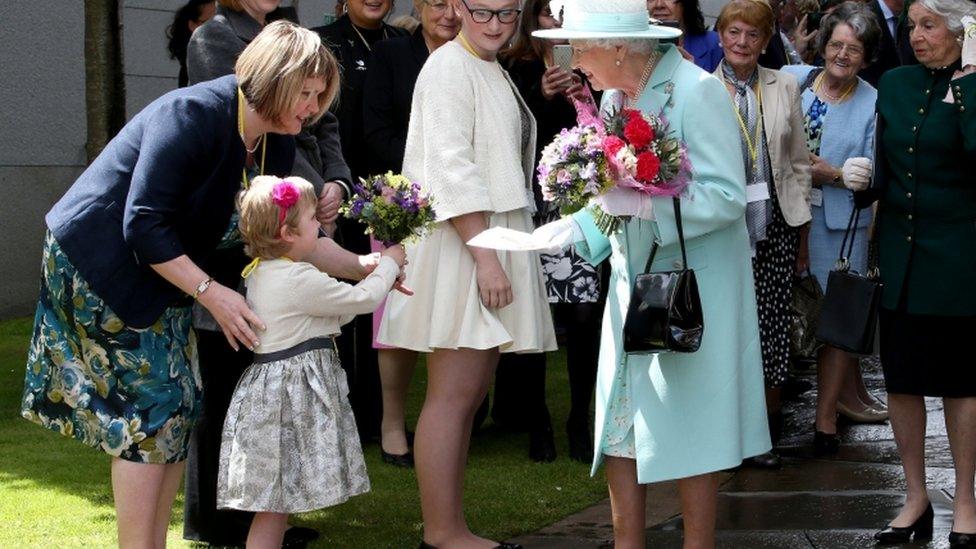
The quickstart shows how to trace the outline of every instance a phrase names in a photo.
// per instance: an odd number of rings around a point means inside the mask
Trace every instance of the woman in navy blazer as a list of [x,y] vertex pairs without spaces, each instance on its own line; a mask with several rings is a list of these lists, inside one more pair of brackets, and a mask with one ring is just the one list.
[[112,474],[120,546],[165,546],[171,506],[181,479],[189,434],[200,411],[201,385],[196,365],[195,339],[190,328],[190,297],[195,298],[214,315],[231,345],[255,346],[260,322],[237,292],[214,281],[206,269],[215,249],[236,239],[235,196],[250,177],[262,172],[283,175],[292,167],[294,139],[305,121],[319,118],[333,100],[338,86],[338,64],[316,34],[284,21],[270,25],[241,55],[236,74],[166,94],[141,111],[119,133],[47,214],[41,291],[27,365],[22,416],[113,455]]

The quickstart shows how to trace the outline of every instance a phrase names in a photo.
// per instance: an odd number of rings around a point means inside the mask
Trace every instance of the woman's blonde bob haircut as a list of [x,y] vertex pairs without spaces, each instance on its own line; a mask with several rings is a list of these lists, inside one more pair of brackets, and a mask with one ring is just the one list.
[[316,32],[301,27],[290,22],[281,20],[268,24],[244,50],[236,61],[235,72],[239,85],[247,101],[263,119],[277,123],[289,116],[290,111],[300,99],[306,78],[322,78],[325,84],[325,91],[319,95],[319,110],[310,122],[315,123],[332,104],[340,89],[340,74],[337,61]]
[[[318,201],[312,184],[302,178],[293,176],[282,179],[274,176],[258,176],[252,180],[249,188],[241,192],[238,199],[238,208],[240,216],[238,228],[244,242],[247,255],[253,258],[272,259],[280,258],[288,251],[289,245],[280,239],[282,225],[297,235],[301,217],[317,207]],[[274,187],[283,182],[291,183],[299,192],[299,200],[287,210],[283,223],[279,223],[281,207],[274,203],[273,198]]]
[[716,23],[716,29],[721,33],[734,22],[739,21],[757,28],[763,35],[763,41],[768,41],[773,36],[775,19],[774,13],[770,4],[767,0],[731,0],[722,9]]

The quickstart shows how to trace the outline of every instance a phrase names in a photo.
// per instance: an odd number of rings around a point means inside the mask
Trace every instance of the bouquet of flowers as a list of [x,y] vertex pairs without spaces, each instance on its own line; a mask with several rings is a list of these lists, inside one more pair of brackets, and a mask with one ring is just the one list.
[[602,142],[612,176],[616,184],[611,192],[595,198],[597,225],[607,233],[616,229],[622,217],[641,215],[643,209],[640,204],[653,196],[679,196],[691,180],[692,169],[686,146],[681,140],[670,136],[669,124],[663,113],[656,115],[645,114],[633,109],[620,109],[609,114],[605,121],[605,136]]
[[538,171],[544,199],[559,205],[562,213],[567,214],[589,205],[601,230],[608,235],[616,230],[622,219],[634,216],[643,217],[650,211],[650,196],[678,196],[692,179],[692,170],[685,143],[671,135],[667,119],[661,114],[651,115],[632,109],[619,109],[602,118],[591,96],[586,94],[574,100],[578,116],[578,126],[562,131],[544,150]]
[[368,233],[387,246],[405,242],[418,237],[431,228],[435,221],[435,214],[429,197],[422,193],[419,184],[411,182],[404,176],[388,172],[383,175],[376,175],[353,185],[353,196],[340,210],[345,217],[358,221],[366,225]]
[[590,199],[609,190],[614,185],[604,151],[601,129],[597,125],[583,124],[562,131],[551,143],[543,149],[537,173],[542,192],[543,199],[558,206],[563,215],[571,214],[587,205]]

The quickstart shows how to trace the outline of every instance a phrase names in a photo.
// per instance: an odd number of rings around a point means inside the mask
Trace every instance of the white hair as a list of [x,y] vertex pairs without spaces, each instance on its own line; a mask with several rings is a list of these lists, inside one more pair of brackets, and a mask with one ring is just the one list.
[[967,0],[918,0],[918,4],[935,13],[942,17],[950,31],[960,37],[963,32],[962,17],[967,16],[976,17],[976,4]]
[[626,47],[629,51],[642,54],[650,54],[658,45],[658,40],[654,39],[611,38],[602,38],[600,39],[572,39],[570,43],[579,43],[589,47],[596,47],[604,49],[612,49],[618,47]]

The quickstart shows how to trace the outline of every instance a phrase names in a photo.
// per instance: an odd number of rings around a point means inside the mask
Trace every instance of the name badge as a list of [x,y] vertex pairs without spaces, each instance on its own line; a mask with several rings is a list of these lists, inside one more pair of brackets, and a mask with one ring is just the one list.
[[770,199],[769,187],[767,183],[763,182],[757,184],[747,185],[746,190],[746,198],[749,203],[766,200]]
[[823,203],[823,193],[822,189],[816,188],[811,188],[810,197],[810,201],[812,206],[822,207]]

